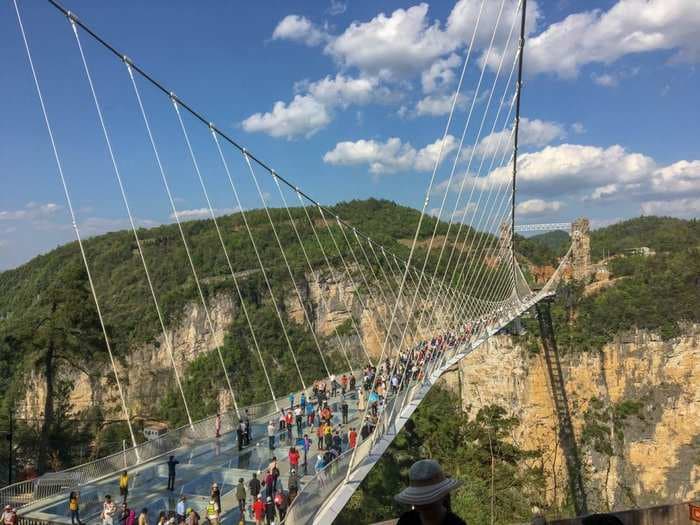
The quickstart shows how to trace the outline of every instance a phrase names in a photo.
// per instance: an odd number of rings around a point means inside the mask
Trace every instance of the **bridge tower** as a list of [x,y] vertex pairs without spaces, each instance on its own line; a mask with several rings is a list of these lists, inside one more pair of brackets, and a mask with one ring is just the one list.
[[591,272],[590,235],[590,223],[587,218],[581,217],[572,222],[571,229],[572,247],[571,262],[572,274],[574,280],[581,281],[586,279],[590,276]]

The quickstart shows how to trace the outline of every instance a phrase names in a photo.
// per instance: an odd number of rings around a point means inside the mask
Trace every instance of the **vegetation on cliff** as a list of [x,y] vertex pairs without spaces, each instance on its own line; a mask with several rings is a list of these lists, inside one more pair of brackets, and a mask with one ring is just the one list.
[[430,457],[440,462],[446,472],[465,483],[451,496],[452,508],[469,523],[508,523],[529,521],[531,505],[545,501],[543,491],[545,486],[539,451],[524,450],[512,440],[512,432],[518,423],[517,418],[508,416],[501,406],[491,405],[481,408],[472,419],[461,410],[461,403],[454,393],[436,385],[418,408],[413,416],[363,482],[335,522],[341,525],[377,522],[398,516],[407,509],[395,503],[393,496],[408,485],[408,471],[412,463],[419,459]]

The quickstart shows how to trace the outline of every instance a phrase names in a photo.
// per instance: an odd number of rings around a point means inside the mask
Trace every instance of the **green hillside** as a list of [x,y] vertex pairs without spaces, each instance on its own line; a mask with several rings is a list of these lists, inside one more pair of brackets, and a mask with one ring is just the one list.
[[604,228],[597,229],[591,232],[592,257],[596,260],[607,254],[611,255],[624,253],[634,248],[645,246],[659,252],[677,251],[687,247],[700,247],[700,223],[697,219],[687,220],[668,217],[647,216],[623,221]]
[[[123,426],[106,424],[109,419],[122,417],[100,410],[80,415],[77,424],[68,420],[70,384],[60,374],[61,368],[79,369],[95,380],[113,380],[104,341],[77,246],[74,242],[37,257],[18,268],[0,273],[0,363],[6,372],[0,378],[0,418],[25,395],[27,371],[34,370],[53,400],[45,406],[50,416],[39,427],[20,424],[20,446],[18,456],[29,461],[39,456],[39,470],[45,470],[55,450],[54,465],[69,465],[77,459],[72,451],[60,446],[67,441],[86,446],[96,440],[99,454],[107,451],[124,437]],[[162,333],[134,238],[131,231],[119,231],[88,239],[84,244],[114,353],[124,365],[130,348],[153,341]],[[298,375],[241,215],[237,213],[217,219],[252,322],[277,394],[300,388]],[[138,232],[166,326],[178,323],[185,305],[199,302],[198,292],[176,224],[169,224]],[[292,208],[291,213],[303,243],[302,249],[285,209],[269,210],[296,282],[303,284],[308,267],[304,254],[305,250],[315,271],[328,269],[312,228],[312,222],[333,268],[344,271],[335,241],[346,261],[352,261],[351,246],[363,266],[368,266],[353,236],[348,232],[349,244],[331,216],[327,227],[317,208],[307,208],[311,222],[302,208]],[[307,382],[326,374],[309,328],[289,321],[283,299],[295,292],[265,210],[252,210],[245,213],[298,360],[302,363]],[[412,239],[420,212],[382,199],[339,203],[331,210],[401,257],[407,257],[406,240]],[[269,399],[269,392],[246,321],[239,315],[227,332],[221,352],[240,404],[244,405]],[[237,306],[240,302],[212,220],[183,222],[183,228],[205,297],[226,293]],[[217,408],[217,395],[225,380],[216,351],[201,355],[187,366],[183,385],[194,419],[212,414]],[[140,416],[167,420],[173,425],[185,422],[185,411],[171,377],[153,379],[162,383],[159,403]],[[337,371],[347,366],[333,338],[320,341],[330,368]],[[425,217],[419,239],[429,238],[435,226],[435,218]],[[464,267],[488,279],[492,270],[482,266],[480,260]],[[382,274],[374,258],[369,262],[377,276]],[[361,285],[360,268],[354,267],[354,280]],[[448,225],[438,224],[438,234],[445,234]],[[421,261],[425,254],[419,247],[415,259]],[[428,268],[435,266],[436,249]],[[483,235],[471,233],[471,239]]]

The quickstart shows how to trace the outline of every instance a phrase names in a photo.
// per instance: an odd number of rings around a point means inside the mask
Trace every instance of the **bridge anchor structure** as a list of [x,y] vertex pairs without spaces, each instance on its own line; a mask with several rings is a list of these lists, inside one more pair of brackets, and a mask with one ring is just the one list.
[[[133,236],[135,262],[142,267],[145,304],[153,308],[171,371],[175,397],[186,420],[182,426],[142,444],[136,438],[124,371],[114,361],[106,305],[115,298],[102,296],[93,279],[99,261],[85,248],[73,188],[74,174],[63,165],[60,128],[47,101],[19,4],[13,0],[20,36],[28,62],[28,85],[35,88],[50,148],[77,239],[77,256],[84,266],[109,357],[119,412],[130,432],[132,446],[110,456],[0,489],[0,504],[16,506],[23,518],[40,523],[69,523],[67,493],[80,490],[84,520],[99,516],[105,495],[118,495],[117,475],[126,468],[130,473],[129,506],[171,513],[181,495],[204,517],[212,484],[219,485],[223,519],[251,519],[239,513],[234,491],[239,479],[266,475],[274,455],[279,475],[274,487],[291,500],[284,524],[330,524],[444,372],[537,303],[553,295],[571,256],[570,249],[542,290],[531,290],[514,251],[517,139],[520,114],[526,1],[502,2],[482,63],[497,62],[495,70],[480,67],[472,52],[486,0],[481,5],[411,241],[394,238],[383,244],[341,215],[342,206],[326,206],[268,164],[139,65],[57,1],[48,0],[52,15],[62,14],[76,55],[69,62],[79,67],[76,83],[89,102],[76,109],[94,116],[99,141],[104,144],[104,170],[98,170],[99,182],[113,184]],[[208,292],[208,278],[222,278],[231,283],[230,297],[240,309],[249,372],[254,366],[267,399],[248,407],[240,401],[249,386],[221,343],[211,350],[220,371],[219,414],[197,420],[191,413],[185,373],[176,364],[163,305],[163,294],[150,261],[163,255],[144,242],[144,231],[136,226],[131,189],[152,176],[174,221],[172,243],[181,248],[183,277],[193,288],[193,303],[202,312],[208,333],[216,333]],[[282,414],[300,407],[302,392],[317,414],[333,411],[322,430],[347,434],[351,427],[361,433],[355,447],[334,444],[335,454],[302,440],[306,432],[312,439],[320,427],[303,424],[288,431],[276,425]],[[199,192],[215,247],[210,254],[197,253],[173,188],[178,176]],[[308,307],[300,276],[344,282],[343,289],[332,300],[321,295],[316,309]],[[125,90],[105,96],[99,68],[92,63],[96,47],[123,76]],[[327,309],[333,300],[341,304],[346,329],[319,335],[314,312]],[[280,344],[266,349],[253,311],[260,302],[267,305]],[[342,377],[353,377],[359,388],[325,396],[314,395],[313,384],[333,385]],[[479,68],[468,109],[459,103],[469,67]],[[109,108],[123,107],[136,117],[129,125],[111,126]],[[165,490],[169,455],[179,460],[175,490]],[[283,388],[277,378],[280,354],[289,358],[291,374]],[[225,275],[205,275],[201,258],[214,258]],[[237,208],[235,228],[227,228],[216,210]],[[289,319],[285,290],[299,305],[299,319]],[[291,446],[306,452],[305,463],[290,464]],[[496,35],[507,35],[504,51],[496,58]],[[260,286],[252,291],[241,280],[254,274]],[[309,345],[298,344],[292,334],[304,331]],[[147,159],[135,170],[125,157]],[[486,149],[475,147],[488,137],[497,137]],[[135,137],[143,137],[142,151],[135,155]],[[506,169],[512,161],[512,176],[493,176]],[[251,432],[250,443],[240,438],[244,427]],[[61,82],[72,80],[66,68]],[[298,491],[289,490],[298,476]],[[371,352],[369,341],[379,342]]]

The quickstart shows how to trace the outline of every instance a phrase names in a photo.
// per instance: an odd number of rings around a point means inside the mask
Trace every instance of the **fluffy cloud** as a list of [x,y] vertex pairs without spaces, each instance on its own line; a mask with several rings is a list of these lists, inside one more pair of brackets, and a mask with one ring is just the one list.
[[[462,47],[469,42],[476,26],[481,3],[473,0],[460,0],[451,11],[443,28],[439,21],[431,21],[428,15],[429,4],[424,3],[405,9],[398,9],[389,15],[381,13],[369,21],[361,23],[354,22],[342,33],[329,42],[324,50],[345,67],[356,67],[365,73],[383,78],[402,78],[419,73],[442,57]],[[475,42],[477,48],[487,46],[499,16],[500,2],[486,2],[478,25]],[[517,0],[506,0],[496,33],[496,46],[505,41],[511,23],[516,15]],[[527,27],[533,27],[538,15],[538,6],[531,1]],[[447,63],[437,64],[435,72],[426,74],[437,79],[440,72],[449,76],[446,69],[452,67]],[[456,59],[448,57],[448,62]]]
[[[403,143],[399,138],[393,137],[384,142],[363,139],[354,142],[348,141],[337,143],[335,147],[324,155],[323,159],[326,163],[336,165],[368,165],[370,172],[376,175],[415,170],[420,171],[429,171],[433,169],[438,158],[442,142],[442,138],[417,150],[409,143]],[[456,139],[449,134],[445,140],[441,158],[441,161],[456,148]]]
[[[560,202],[565,201],[585,201],[591,204],[604,201],[637,202],[645,213],[690,216],[697,214],[700,195],[700,160],[682,160],[666,166],[657,164],[653,158],[639,153],[629,152],[619,145],[604,148],[593,146],[563,144],[556,146],[548,146],[539,151],[521,155],[518,164],[518,193],[531,198],[527,207],[534,210],[538,201]],[[508,183],[512,174],[510,166],[494,170],[485,177],[463,179],[467,185],[473,185],[480,190]],[[456,192],[456,184],[451,189]]]
[[289,139],[300,136],[311,136],[331,122],[334,108],[339,107],[346,108],[351,105],[364,105],[375,102],[382,103],[392,100],[393,95],[389,89],[379,85],[378,79],[366,77],[353,78],[337,73],[335,77],[328,76],[315,82],[302,81],[295,84],[295,90],[302,93],[297,94],[291,102],[276,101],[271,112],[253,114],[242,122],[243,129],[249,132],[262,132],[275,137],[284,137]]
[[54,203],[43,203],[29,202],[24,208],[15,210],[0,210],[0,221],[32,221],[46,219],[62,209],[62,207]]
[[552,212],[559,211],[562,207],[562,203],[559,201],[547,201],[540,199],[532,199],[519,203],[516,207],[516,213],[520,215],[530,216],[531,215],[543,215]]
[[605,87],[616,87],[619,82],[618,78],[615,75],[608,73],[598,75],[594,74],[592,76],[593,81],[598,85]]
[[[415,114],[419,116],[440,116],[449,114],[456,94],[452,93],[451,94],[437,95],[429,95],[417,102]],[[460,93],[458,96],[456,104],[457,108],[463,108],[467,105],[468,99],[465,95]]]
[[675,50],[674,60],[693,61],[700,59],[700,41],[697,37],[697,29],[700,25],[700,11],[696,0],[620,0],[607,11],[595,10],[568,15],[564,20],[550,25],[541,33],[529,39],[526,48],[527,68],[530,73],[553,73],[566,78],[576,77],[582,66],[592,63],[609,64],[628,54],[664,50]]
[[299,15],[288,15],[280,21],[273,31],[272,40],[288,40],[303,43],[309,46],[314,46],[322,43],[328,40],[329,36],[327,32],[319,28],[307,18]]
[[438,60],[421,73],[421,82],[423,93],[432,93],[443,89],[452,85],[455,78],[455,69],[462,63],[462,59],[457,54],[453,53],[446,58]]
[[691,193],[700,194],[700,160],[690,161],[683,160],[667,166],[657,169],[653,174],[651,180],[651,189],[653,193],[670,194],[670,193],[681,194],[687,194]]
[[[563,125],[556,122],[537,119],[530,119],[523,117],[520,122],[519,135],[519,146],[525,146],[542,147],[554,141],[562,139],[566,136],[566,131]],[[492,133],[480,140],[474,151],[474,156],[491,156],[499,152],[503,152],[505,147],[510,147],[512,131],[509,127],[509,129]],[[467,159],[471,152],[471,148],[463,149],[462,157]]]
[[330,107],[337,106],[346,107],[350,105],[364,105],[374,102],[381,102],[390,100],[392,95],[388,88],[379,85],[378,79],[369,77],[351,78],[337,73],[335,77],[328,76],[318,81],[311,83],[299,83],[296,87],[306,86],[309,94],[318,101]]
[[296,95],[292,101],[288,104],[281,101],[275,103],[271,112],[253,114],[242,122],[243,130],[250,132],[263,132],[274,137],[285,137],[289,139],[302,135],[310,136],[327,125],[331,121],[331,117],[326,106],[310,95]]
[[669,201],[660,201],[662,200],[649,201],[642,203],[641,207],[644,214],[652,215],[696,217],[700,216],[700,198],[682,198],[680,199],[673,199]]

